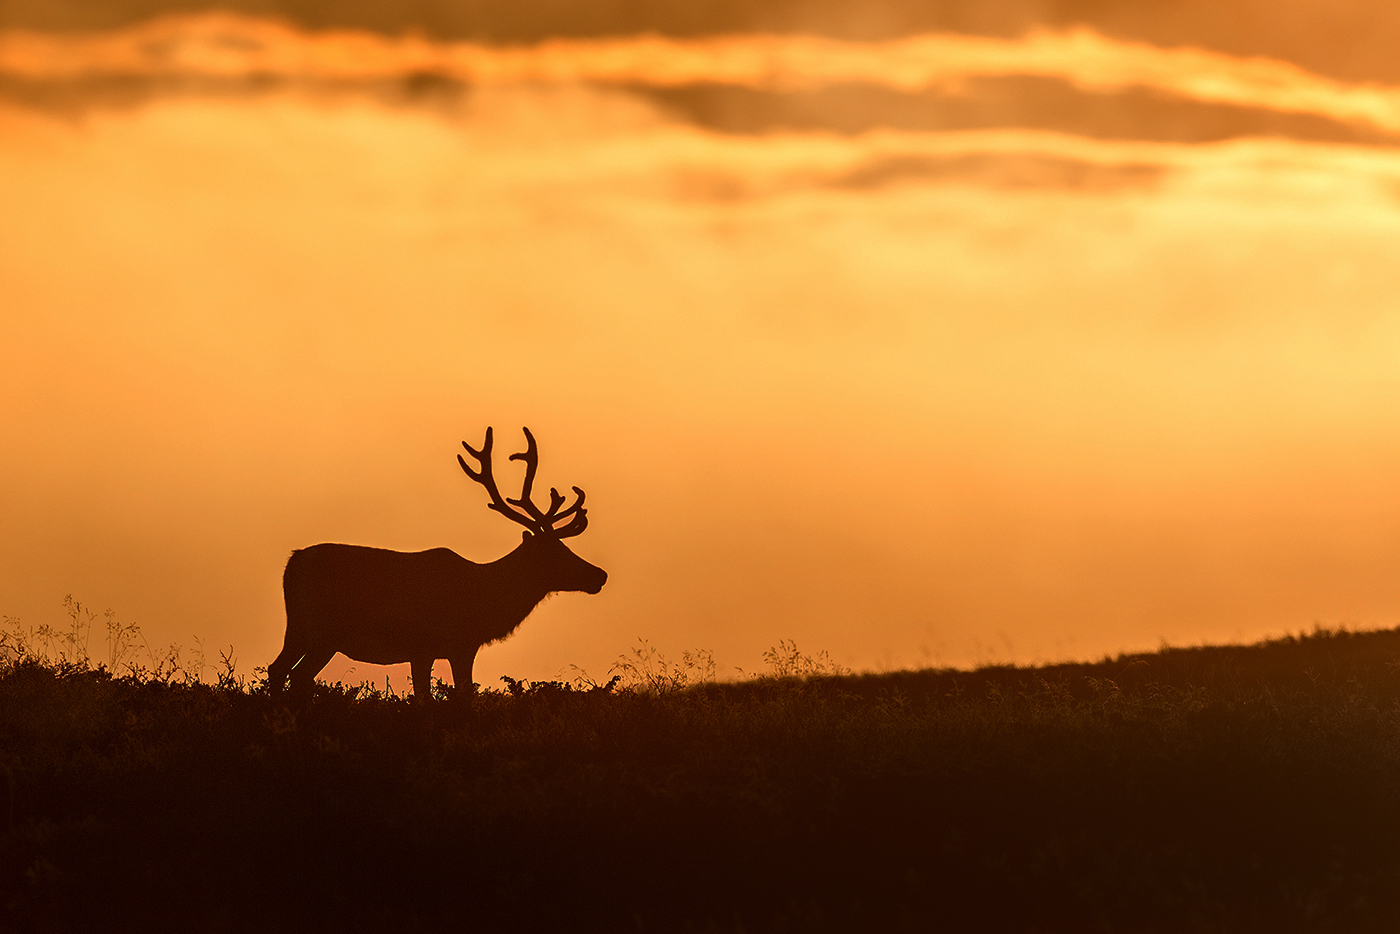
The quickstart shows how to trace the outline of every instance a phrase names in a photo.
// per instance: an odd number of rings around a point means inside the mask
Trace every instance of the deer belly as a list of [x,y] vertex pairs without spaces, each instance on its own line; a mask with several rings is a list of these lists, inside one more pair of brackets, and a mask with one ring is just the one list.
[[415,601],[408,600],[395,606],[375,605],[342,605],[341,610],[323,629],[321,635],[327,646],[355,660],[379,664],[393,664],[427,657],[438,658],[449,657],[462,635],[460,622],[445,615],[440,609],[414,605]]
[[417,622],[387,621],[382,623],[360,626],[339,634],[335,641],[337,650],[353,659],[378,664],[391,664],[411,661],[425,657],[444,658],[452,654],[453,640],[450,632],[423,625]]

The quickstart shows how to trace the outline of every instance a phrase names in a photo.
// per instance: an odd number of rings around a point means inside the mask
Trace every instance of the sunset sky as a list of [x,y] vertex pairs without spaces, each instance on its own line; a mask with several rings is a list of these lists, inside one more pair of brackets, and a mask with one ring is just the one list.
[[[855,669],[1083,659],[1171,644],[1248,640],[1323,625],[1400,625],[1400,81],[1356,18],[1299,2],[1266,21],[1262,6],[1152,18],[1128,4],[1095,6],[1093,16],[1001,3],[1002,18],[848,24],[827,6],[777,7],[767,21],[674,24],[660,5],[653,21],[551,22],[392,21],[319,18],[294,5],[254,14],[143,6],[59,22],[14,5],[0,27],[0,613],[32,626],[62,623],[65,594],[141,626],[151,643],[233,647],[242,671],[268,663],[282,644],[281,570],[292,549],[328,540],[407,550],[446,546],[475,561],[499,558],[519,540],[454,461],[493,424],[503,488],[519,482],[504,460],[528,424],[540,442],[541,485],[587,490],[591,524],[570,546],[611,575],[601,595],[563,594],[542,605],[511,640],[481,651],[475,678],[602,676],[640,638],[667,654],[709,648],[723,676],[763,669],[761,652],[785,638]],[[385,670],[336,658],[324,677],[384,678]]]

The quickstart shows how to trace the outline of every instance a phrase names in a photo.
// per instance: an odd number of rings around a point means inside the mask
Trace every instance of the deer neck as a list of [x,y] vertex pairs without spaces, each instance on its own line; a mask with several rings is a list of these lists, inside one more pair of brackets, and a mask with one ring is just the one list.
[[497,579],[497,592],[501,598],[502,606],[515,624],[524,619],[549,592],[544,578],[524,543],[513,551],[487,566]]

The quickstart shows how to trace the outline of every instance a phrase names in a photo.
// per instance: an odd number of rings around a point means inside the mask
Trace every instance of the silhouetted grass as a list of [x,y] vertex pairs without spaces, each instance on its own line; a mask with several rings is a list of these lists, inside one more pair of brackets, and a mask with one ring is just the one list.
[[[0,896],[8,930],[365,930],[428,923],[445,930],[834,931],[1393,931],[1400,911],[1400,632],[1323,632],[1251,646],[1175,649],[1081,665],[686,683],[637,653],[630,686],[522,682],[429,706],[364,688],[323,687],[298,711],[241,683],[227,663],[219,685],[147,671],[123,676],[11,654],[0,673]],[[814,664],[787,645],[768,661],[811,672]]]

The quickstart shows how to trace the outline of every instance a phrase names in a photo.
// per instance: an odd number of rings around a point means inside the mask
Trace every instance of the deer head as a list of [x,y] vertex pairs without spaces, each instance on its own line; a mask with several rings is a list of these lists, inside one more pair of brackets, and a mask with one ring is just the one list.
[[550,489],[550,506],[543,511],[532,501],[532,488],[538,466],[538,453],[535,439],[528,428],[522,428],[528,445],[525,451],[510,455],[509,460],[520,460],[526,465],[521,495],[515,499],[507,499],[501,495],[492,472],[493,430],[488,426],[481,450],[474,449],[464,441],[462,445],[479,466],[474,470],[460,454],[456,457],[462,469],[472,480],[482,485],[490,497],[489,508],[526,528],[521,548],[540,569],[549,583],[548,590],[576,590],[592,594],[600,591],[607,578],[606,572],[576,556],[561,540],[581,534],[588,525],[584,491],[574,485],[575,501],[563,509],[567,498],[554,488]]

